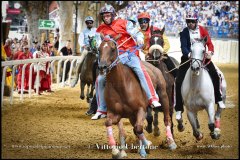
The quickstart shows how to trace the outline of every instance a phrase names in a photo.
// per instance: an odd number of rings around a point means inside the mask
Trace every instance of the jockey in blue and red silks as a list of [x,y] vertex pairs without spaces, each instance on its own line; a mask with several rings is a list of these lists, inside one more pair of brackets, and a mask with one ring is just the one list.
[[[114,38],[121,35],[116,42],[119,46],[119,54],[123,54],[130,49],[130,53],[136,50],[136,41],[139,46],[143,45],[144,41],[144,35],[140,32],[138,28],[133,26],[133,23],[129,21],[121,19],[116,19],[116,15],[115,10],[111,5],[106,5],[100,9],[100,16],[104,23],[97,28],[97,32],[105,36],[108,35]],[[159,100],[158,95],[157,95],[150,78],[139,58],[139,54],[138,51],[135,51],[135,54],[132,55],[130,60],[126,62],[121,62],[124,64],[133,69],[133,70],[138,77],[140,81],[142,87],[145,91],[150,104],[154,107],[158,107],[162,105],[158,102]],[[106,117],[107,110],[106,105],[104,98],[104,92],[105,76],[99,75],[97,78],[95,88],[96,86],[96,93],[98,108],[97,113],[91,118],[94,120]],[[129,40],[125,43],[122,43],[127,40]]]
[[[214,52],[214,47],[213,45],[210,37],[207,30],[203,27],[199,25],[198,24],[198,18],[196,13],[191,13],[191,12],[186,15],[186,19],[187,27],[183,29],[183,30],[180,34],[181,49],[182,51],[181,63],[179,68],[178,73],[176,80],[176,104],[175,108],[176,112],[176,118],[178,122],[183,120],[181,115],[184,110],[183,105],[181,91],[182,82],[183,82],[185,75],[190,65],[190,60],[188,63],[189,57],[191,54],[191,46],[194,42],[195,41],[199,39],[207,36],[207,40],[206,45],[208,49],[207,53],[206,60],[205,62],[209,64],[206,66],[210,76],[213,82],[214,87],[215,99],[215,103],[219,103],[217,104],[221,107],[219,108],[225,108],[225,106],[222,100],[222,97],[220,89],[220,78],[218,73],[214,65],[211,60],[211,58]],[[181,64],[185,63],[186,64],[182,65]]]

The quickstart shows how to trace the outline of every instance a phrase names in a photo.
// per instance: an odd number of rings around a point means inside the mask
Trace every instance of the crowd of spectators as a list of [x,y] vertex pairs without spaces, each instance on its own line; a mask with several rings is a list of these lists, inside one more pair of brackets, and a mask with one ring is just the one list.
[[127,7],[123,9],[118,11],[118,16],[125,19],[133,15],[137,16],[141,12],[147,12],[151,15],[152,19],[151,18],[151,23],[158,26],[161,21],[165,23],[166,34],[174,34],[178,35],[179,32],[186,26],[185,19],[186,13],[190,11],[198,14],[198,19],[199,23],[207,28],[210,34],[214,38],[238,38],[239,17],[238,10],[239,10],[238,6],[239,2],[237,1],[167,1],[169,2],[163,1],[131,1]]
[[[23,39],[18,40],[17,38],[12,39],[8,38],[2,46],[2,52],[3,50],[4,54],[2,54],[1,59],[3,61],[18,60],[22,60],[36,58],[42,58],[47,57],[51,56],[53,45],[45,41],[43,44],[39,44],[36,40],[34,40],[30,43],[34,43],[32,48],[29,47],[27,35],[21,38]],[[43,71],[44,72],[40,72],[40,77],[39,94],[44,91],[51,92],[52,92],[50,85],[51,85],[51,81],[49,71],[49,64],[40,64],[40,68],[42,65]],[[21,91],[22,73],[23,63],[16,68],[15,75],[15,81],[10,83],[14,83],[16,88],[14,89],[18,91],[19,95]],[[28,64],[25,69],[24,84],[23,93],[28,93],[29,82],[30,64]],[[32,90],[33,88],[36,93],[36,76],[37,70],[35,69],[33,70],[32,79]],[[7,72],[6,81],[11,75],[12,77],[12,69],[8,68]],[[7,85],[11,86],[9,82]],[[43,56],[41,57],[44,53],[44,57]]]

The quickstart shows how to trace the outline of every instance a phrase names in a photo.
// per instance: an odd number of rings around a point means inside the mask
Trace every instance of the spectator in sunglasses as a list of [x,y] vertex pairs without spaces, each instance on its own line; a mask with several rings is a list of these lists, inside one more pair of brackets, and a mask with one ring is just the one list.
[[[210,37],[207,30],[203,27],[199,25],[198,24],[198,15],[195,13],[187,13],[186,18],[187,27],[183,29],[183,30],[180,34],[180,38],[182,54],[180,68],[179,66],[178,74],[176,80],[176,104],[175,108],[176,112],[176,117],[177,121],[182,121],[182,112],[184,111],[181,92],[181,87],[186,73],[190,65],[190,62],[184,63],[189,60],[189,56],[191,55],[191,44],[192,44],[197,40],[201,38],[203,38],[207,36],[207,41],[206,43],[208,50],[206,53],[206,63],[210,63],[206,66],[212,80],[213,81],[215,97],[215,103],[219,105],[221,109],[222,108],[226,108],[222,100],[222,95],[220,89],[220,78],[214,65],[210,60],[214,52],[214,47]],[[183,65],[181,64],[186,63]]]

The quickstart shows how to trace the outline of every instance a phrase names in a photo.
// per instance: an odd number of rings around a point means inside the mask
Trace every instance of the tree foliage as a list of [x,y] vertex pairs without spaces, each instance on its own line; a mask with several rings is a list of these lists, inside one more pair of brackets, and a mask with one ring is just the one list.
[[[52,1],[19,1],[23,8],[27,18],[28,26],[29,42],[33,40],[33,38],[37,39],[40,43],[41,41],[41,34],[47,30],[39,30],[38,27],[38,20],[41,19],[48,19],[48,8],[51,2]],[[120,1],[122,2],[116,1],[93,1],[95,2],[85,1],[78,1],[81,2],[79,6],[79,12],[78,16],[80,20],[81,21],[77,24],[80,25],[81,30],[84,26],[84,18],[89,15],[95,17],[96,21],[99,20],[97,16],[100,9],[105,3],[110,4],[114,7],[116,11],[117,11],[124,8],[128,5],[128,1]],[[65,22],[61,21],[59,23],[61,29],[65,30],[65,28],[67,32],[63,31],[60,32],[62,33],[69,34],[73,34],[65,27],[70,27],[71,28],[73,27],[71,23],[67,26]],[[92,12],[89,9],[89,5],[90,7],[91,3],[95,3],[98,4],[96,2],[99,4]],[[62,4],[61,1],[56,1],[59,6]],[[62,39],[61,34],[60,35],[60,39]],[[69,11],[68,14],[70,14]]]

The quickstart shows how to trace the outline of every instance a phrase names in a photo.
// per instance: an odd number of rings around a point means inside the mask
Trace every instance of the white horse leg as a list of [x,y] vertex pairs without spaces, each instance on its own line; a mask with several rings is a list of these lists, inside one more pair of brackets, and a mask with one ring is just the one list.
[[223,109],[218,106],[217,105],[217,110],[215,114],[215,128],[221,129],[220,128],[220,123],[221,113]]
[[197,129],[199,130],[200,129],[200,125],[198,119],[198,115],[196,115],[196,121]]
[[126,149],[126,145],[125,138],[126,140],[125,132],[123,128],[123,124],[121,120],[118,124],[119,134],[119,138],[121,146],[120,148],[121,148],[120,154],[121,158],[127,157],[127,155],[125,151]]
[[190,122],[193,130],[193,134],[196,138],[198,141],[202,139],[203,137],[202,133],[197,129],[196,113],[190,112],[192,111],[187,111],[187,115]]
[[217,129],[215,128],[214,119],[215,116],[214,103],[211,103],[207,109],[208,114],[209,118],[209,123],[208,125],[211,132],[210,133],[211,138],[214,139],[219,139],[220,135],[219,133],[219,129]]

